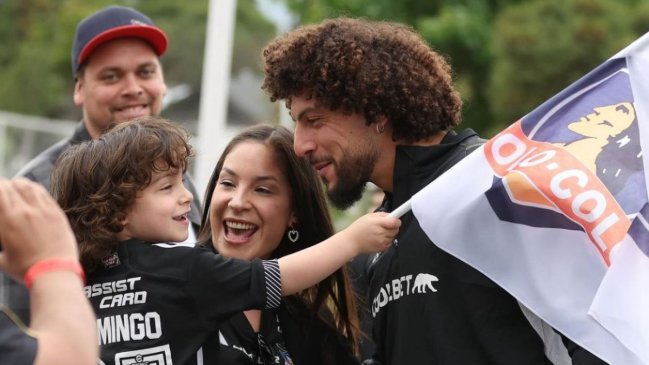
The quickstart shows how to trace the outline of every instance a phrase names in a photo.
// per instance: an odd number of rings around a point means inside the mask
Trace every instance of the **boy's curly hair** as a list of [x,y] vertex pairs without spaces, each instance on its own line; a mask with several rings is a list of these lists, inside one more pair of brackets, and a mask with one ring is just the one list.
[[136,199],[138,193],[148,186],[151,181],[153,173],[171,169],[186,170],[188,160],[192,153],[187,131],[160,117],[146,117],[116,125],[110,130],[96,139],[72,146],[59,157],[52,172],[51,189],[52,194],[68,216],[79,245],[81,262],[87,272],[92,272],[101,266],[102,260],[114,251],[118,244],[117,234],[123,230],[123,221]]
[[427,138],[458,125],[460,121],[461,99],[452,84],[452,71],[445,59],[429,47],[417,33],[405,25],[385,22],[375,22],[350,18],[337,18],[327,20],[317,25],[304,26],[281,36],[270,42],[262,52],[266,76],[262,87],[269,95],[272,101],[285,99],[289,109],[292,97],[301,96],[314,99],[320,106],[335,110],[340,109],[346,113],[362,113],[370,125],[378,116],[385,116],[391,123],[394,140],[410,143]]

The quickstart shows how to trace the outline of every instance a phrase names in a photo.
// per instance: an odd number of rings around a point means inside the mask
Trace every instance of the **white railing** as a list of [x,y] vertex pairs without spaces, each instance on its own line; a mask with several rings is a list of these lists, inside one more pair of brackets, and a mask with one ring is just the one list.
[[0,177],[11,177],[25,164],[44,149],[55,143],[55,142],[72,134],[77,122],[73,121],[51,119],[8,112],[0,111]]
[[[72,135],[78,122],[23,115],[9,112],[0,111],[0,177],[11,178],[28,162],[41,152],[58,141]],[[194,171],[190,171],[191,175],[196,178],[196,165],[205,166],[205,173],[209,179],[213,167],[200,160],[209,159],[218,159],[222,150],[230,139],[241,130],[241,126],[227,125],[214,133],[208,136],[209,143],[215,144],[211,151],[200,150],[202,145],[199,136],[194,136],[191,141],[197,151],[194,161]],[[196,186],[202,194],[208,182],[195,180]]]

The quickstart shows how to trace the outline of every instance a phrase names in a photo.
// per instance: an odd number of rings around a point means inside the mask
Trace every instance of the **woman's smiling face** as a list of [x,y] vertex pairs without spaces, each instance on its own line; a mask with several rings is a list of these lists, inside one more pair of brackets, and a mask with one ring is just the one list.
[[269,258],[280,243],[288,227],[295,223],[292,208],[292,191],[282,166],[282,161],[268,145],[255,141],[244,141],[235,146],[226,157],[210,202],[210,218],[213,244],[215,249],[224,256],[250,260],[254,258]]

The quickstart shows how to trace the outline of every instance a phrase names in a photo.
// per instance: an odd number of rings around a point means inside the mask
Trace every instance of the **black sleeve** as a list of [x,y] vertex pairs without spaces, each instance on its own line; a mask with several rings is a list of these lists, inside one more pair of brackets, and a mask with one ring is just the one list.
[[276,260],[266,261],[259,260],[247,261],[224,257],[207,250],[201,250],[196,256],[193,263],[186,289],[195,300],[198,313],[204,313],[206,320],[219,322],[237,312],[248,309],[260,309],[277,307],[280,303],[281,293],[281,287],[278,264]]
[[0,358],[3,364],[13,364],[17,365],[28,364],[33,364],[36,356],[37,346],[37,342],[36,338],[28,334],[26,327],[16,318],[14,314],[4,307],[0,307]]

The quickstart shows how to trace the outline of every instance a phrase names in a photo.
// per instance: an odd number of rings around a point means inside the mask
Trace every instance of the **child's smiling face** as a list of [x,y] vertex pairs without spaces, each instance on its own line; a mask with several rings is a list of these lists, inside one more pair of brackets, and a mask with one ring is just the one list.
[[151,183],[137,194],[137,198],[124,219],[124,230],[118,234],[118,239],[123,240],[134,238],[154,243],[163,242],[181,242],[187,239],[189,223],[188,216],[193,195],[184,187],[182,171],[175,169],[169,169],[161,171],[157,171],[152,174]]

